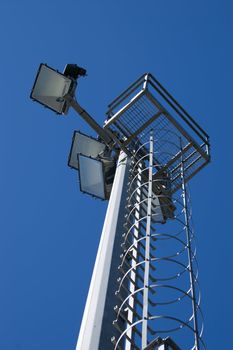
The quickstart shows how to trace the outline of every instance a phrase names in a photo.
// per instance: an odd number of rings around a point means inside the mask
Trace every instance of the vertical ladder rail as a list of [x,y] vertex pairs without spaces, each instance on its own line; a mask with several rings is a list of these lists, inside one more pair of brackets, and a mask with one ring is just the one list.
[[154,147],[153,132],[152,130],[150,134],[149,157],[149,165],[148,174],[149,178],[148,185],[148,189],[147,212],[146,232],[145,247],[145,264],[144,279],[143,302],[143,311],[142,334],[142,350],[147,346],[147,339],[148,317],[148,311],[149,285],[150,263],[150,236],[151,226],[152,204],[152,191],[153,169],[153,153]]
[[200,350],[199,337],[198,326],[197,305],[196,298],[195,283],[193,266],[192,259],[191,234],[189,217],[188,208],[188,201],[186,185],[185,178],[185,168],[183,156],[182,151],[182,141],[180,138],[181,156],[181,170],[180,172],[182,188],[182,194],[184,213],[185,223],[185,227],[187,244],[188,260],[189,274],[191,291],[192,303],[193,317],[194,337],[195,345],[194,349],[196,350]]

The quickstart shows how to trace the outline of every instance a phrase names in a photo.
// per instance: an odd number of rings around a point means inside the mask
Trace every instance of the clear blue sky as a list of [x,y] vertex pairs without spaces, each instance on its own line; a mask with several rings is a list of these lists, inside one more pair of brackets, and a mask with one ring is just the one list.
[[0,157],[1,161],[0,184],[0,345],[0,350],[74,350],[106,208],[106,203],[91,198],[80,193],[75,172],[67,167],[67,158],[74,128],[93,134],[72,111],[67,118],[59,117],[29,100],[29,96],[39,62],[44,62],[60,70],[68,63],[76,63],[87,68],[89,77],[81,80],[77,94],[80,103],[102,124],[104,120],[107,104],[142,73],[149,71],[155,75],[211,136],[212,152],[212,163],[200,173],[190,183],[198,248],[202,305],[205,317],[205,339],[209,350],[228,348],[228,337],[233,333],[232,298],[233,293],[232,272],[233,268],[232,257],[233,238],[232,231],[232,151],[233,128],[232,113],[233,6],[231,0],[198,0],[194,1],[180,0],[116,0],[55,1],[0,0],[0,41],[1,45],[0,66],[1,115],[0,120]]

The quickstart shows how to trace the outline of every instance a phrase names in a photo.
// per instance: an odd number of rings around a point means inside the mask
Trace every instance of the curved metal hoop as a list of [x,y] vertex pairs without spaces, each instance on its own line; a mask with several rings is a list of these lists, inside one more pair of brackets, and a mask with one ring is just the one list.
[[[142,349],[145,343],[152,341],[154,336],[174,334],[187,330],[188,345],[183,347],[188,350],[201,350],[206,348],[202,338],[204,329],[202,311],[200,307],[201,295],[198,282],[198,270],[194,240],[194,233],[191,226],[192,218],[190,203],[190,198],[185,182],[184,167],[182,168],[183,160],[180,158],[181,168],[176,168],[175,173],[182,185],[180,190],[173,195],[172,189],[169,185],[172,174],[160,172],[160,163],[156,159],[170,158],[173,154],[169,151],[169,147],[180,153],[179,137],[173,131],[164,129],[158,138],[151,132],[150,140],[140,143],[140,139],[134,145],[135,152],[132,157],[130,174],[127,191],[128,195],[125,211],[125,232],[122,236],[122,247],[121,262],[118,268],[119,272],[118,285],[116,292],[119,302],[116,306],[116,317],[114,324],[119,333],[119,337],[114,342],[115,350],[122,348],[122,344],[128,344],[126,349]],[[165,147],[156,148],[158,142]],[[173,137],[169,139],[173,132]]]

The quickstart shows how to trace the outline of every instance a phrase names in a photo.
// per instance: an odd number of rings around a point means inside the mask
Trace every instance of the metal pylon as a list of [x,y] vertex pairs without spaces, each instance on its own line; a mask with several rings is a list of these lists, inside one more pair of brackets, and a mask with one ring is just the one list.
[[[187,186],[185,182],[184,161],[181,156],[180,163],[180,172],[182,187],[176,194],[171,194],[169,174],[163,174],[163,177],[155,178],[158,166],[156,159],[158,155],[156,148],[156,131],[152,130],[149,135],[148,146],[148,153],[140,154],[141,143],[131,160],[131,167],[128,184],[127,201],[125,209],[125,229],[122,235],[122,251],[119,269],[118,287],[116,293],[119,302],[115,305],[116,317],[113,324],[119,333],[112,338],[115,350],[120,349],[140,350],[145,349],[158,336],[163,337],[172,336],[181,348],[198,350],[206,348],[202,338],[203,331],[200,304],[200,298],[197,281],[196,252],[193,239],[194,235],[191,224],[191,211]],[[180,142],[177,136],[177,148]]]
[[195,247],[190,200],[187,182],[210,161],[209,148],[209,137],[204,131],[159,83],[152,75],[146,74],[141,77],[110,104],[104,128],[112,137],[121,151],[111,195],[86,307],[76,350],[181,350],[202,350],[206,348],[203,339],[203,327]]
[[98,140],[78,132],[74,134],[68,165],[79,171],[80,187],[81,191],[109,202],[78,340],[76,350],[181,350],[201,350],[206,348],[202,338],[203,330],[202,315],[200,307],[200,295],[197,279],[198,278],[190,202],[187,182],[210,162],[210,152],[209,136],[200,126],[157,80],[149,73],[144,74],[108,105],[107,118],[103,127],[80,106],[75,97],[78,77],[86,75],[86,70],[74,64],[67,64],[63,74],[41,63],[30,97],[59,114],[66,114],[71,106],[98,135]]

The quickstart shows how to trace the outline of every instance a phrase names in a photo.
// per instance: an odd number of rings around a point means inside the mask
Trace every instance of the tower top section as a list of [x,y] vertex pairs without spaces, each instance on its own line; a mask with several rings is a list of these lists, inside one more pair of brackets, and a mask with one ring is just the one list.
[[181,158],[185,166],[184,172],[186,183],[210,161],[209,144],[209,136],[188,113],[171,95],[158,81],[152,74],[146,73],[138,79],[109,104],[107,114],[107,119],[104,124],[104,129],[111,132],[115,139],[121,149],[125,149],[126,153],[134,155],[135,144],[140,147],[140,155],[148,153],[148,136],[153,128],[154,133],[155,147],[157,151],[155,156],[156,172],[155,176],[161,177],[164,174],[169,174],[172,186],[172,193],[180,188],[180,168]]

